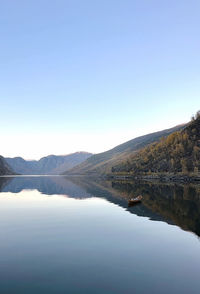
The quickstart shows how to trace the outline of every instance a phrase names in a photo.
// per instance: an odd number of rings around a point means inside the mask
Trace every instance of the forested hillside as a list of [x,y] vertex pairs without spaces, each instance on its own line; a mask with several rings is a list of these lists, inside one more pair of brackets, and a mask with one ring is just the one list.
[[175,132],[171,134],[166,138],[162,138],[159,142],[151,144],[144,148],[138,153],[131,156],[125,161],[119,164],[112,167],[112,173],[130,173],[137,174],[160,173],[198,173],[200,170],[200,112],[198,112],[192,120],[183,130]]
[[137,153],[141,149],[149,144],[154,142],[158,142],[160,138],[165,137],[174,132],[183,129],[185,125],[179,125],[179,126],[161,131],[149,134],[135,138],[129,141],[117,146],[112,149],[102,153],[96,154],[90,157],[85,161],[79,165],[76,166],[72,169],[67,171],[65,174],[80,174],[85,175],[83,174],[97,175],[110,173],[112,166],[122,162],[131,155]]

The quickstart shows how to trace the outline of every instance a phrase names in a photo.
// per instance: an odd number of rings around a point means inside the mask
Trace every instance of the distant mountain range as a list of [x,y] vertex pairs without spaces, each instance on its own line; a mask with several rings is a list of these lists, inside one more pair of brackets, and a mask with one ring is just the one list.
[[78,152],[67,155],[63,155],[59,156],[55,155],[50,155],[46,157],[44,157],[37,161],[38,160],[26,160],[20,157],[10,158],[5,158],[5,159],[7,163],[12,169],[15,173],[20,174],[32,175],[39,174],[43,174],[58,175],[62,173],[67,170],[68,170],[81,163],[87,159],[92,155],[91,153],[83,152]]
[[122,163],[131,156],[135,154],[140,150],[146,146],[155,142],[158,142],[161,138],[166,137],[175,132],[183,129],[186,125],[179,125],[179,126],[161,131],[138,137],[123,144],[119,145],[112,149],[108,151],[91,156],[87,160],[64,173],[65,174],[83,175],[86,174],[95,175],[99,175],[111,173],[112,167],[118,164]]
[[200,170],[200,113],[199,111],[190,123],[181,125],[161,131],[141,136],[117,146],[109,151],[93,155],[86,152],[78,152],[67,155],[60,156],[52,155],[44,157],[37,161],[36,160],[28,161],[20,157],[10,158],[6,158],[0,157],[0,174],[9,174],[13,173],[30,175],[31,174],[57,175],[61,174],[66,175],[90,175],[94,176],[109,175],[122,175],[126,174],[133,175],[148,175],[153,173],[157,174],[162,173],[198,173]]
[[5,159],[1,156],[0,157],[0,175],[8,175],[15,174],[11,167],[9,166]]

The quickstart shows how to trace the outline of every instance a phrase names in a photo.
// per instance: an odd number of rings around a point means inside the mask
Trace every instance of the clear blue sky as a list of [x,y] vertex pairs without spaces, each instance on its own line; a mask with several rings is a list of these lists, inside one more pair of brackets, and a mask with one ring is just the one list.
[[28,158],[36,158],[53,153],[64,154],[80,150],[100,152],[140,135],[176,125],[188,121],[195,112],[200,109],[200,1],[170,0],[136,0],[84,0],[58,1],[44,0],[14,1],[0,0],[0,142],[0,154],[7,156],[19,155]]

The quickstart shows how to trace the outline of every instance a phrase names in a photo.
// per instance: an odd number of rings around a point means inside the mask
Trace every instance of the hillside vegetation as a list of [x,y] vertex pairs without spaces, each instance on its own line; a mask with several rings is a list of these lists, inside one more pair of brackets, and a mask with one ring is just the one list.
[[131,156],[121,163],[112,167],[112,172],[115,173],[150,174],[153,173],[181,173],[185,174],[192,173],[198,173],[200,170],[200,112],[198,112],[192,120],[183,130],[174,132],[165,138],[162,138],[159,142],[151,144],[141,150],[136,154]]
[[184,125],[176,126],[176,127],[161,131],[142,136],[138,137],[134,139],[117,146],[114,148],[108,151],[94,155],[89,158],[81,164],[66,172],[63,174],[71,174],[82,175],[86,174],[95,175],[110,173],[112,166],[122,162],[131,155],[134,154],[144,147],[151,143],[159,141],[160,137],[165,137],[174,132],[183,129]]

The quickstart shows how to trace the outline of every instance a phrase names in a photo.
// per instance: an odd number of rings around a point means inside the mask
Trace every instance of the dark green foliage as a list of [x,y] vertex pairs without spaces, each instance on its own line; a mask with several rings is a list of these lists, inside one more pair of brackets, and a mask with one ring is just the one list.
[[112,167],[112,173],[131,173],[135,174],[168,173],[168,172],[173,173],[197,173],[200,169],[200,113],[199,111],[192,120],[183,130],[175,132],[171,134],[166,138],[162,138],[159,142],[151,144],[141,150],[136,154],[130,157],[125,161],[118,165]]

